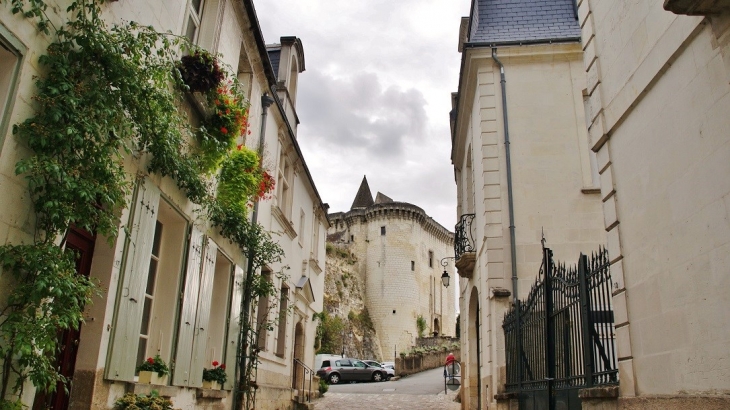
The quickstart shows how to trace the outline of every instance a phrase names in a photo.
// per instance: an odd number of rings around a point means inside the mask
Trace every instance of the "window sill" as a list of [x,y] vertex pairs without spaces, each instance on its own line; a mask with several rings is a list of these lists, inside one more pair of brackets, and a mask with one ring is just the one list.
[[290,238],[290,239],[294,239],[298,236],[294,229],[293,225],[284,214],[278,205],[272,206],[272,213],[276,219]]
[[200,387],[168,386],[149,384],[142,384],[131,382],[127,382],[127,386],[126,391],[139,395],[140,394],[149,395],[152,391],[156,391],[162,397],[169,398],[173,398],[179,395],[182,391],[182,390],[187,388],[196,390],[196,398],[220,399],[219,400],[225,399],[228,395],[228,390],[221,389],[221,390],[204,389]]
[[322,271],[322,269],[319,264],[319,261],[315,259],[316,258],[310,256],[309,263],[312,269],[316,274],[320,274]]

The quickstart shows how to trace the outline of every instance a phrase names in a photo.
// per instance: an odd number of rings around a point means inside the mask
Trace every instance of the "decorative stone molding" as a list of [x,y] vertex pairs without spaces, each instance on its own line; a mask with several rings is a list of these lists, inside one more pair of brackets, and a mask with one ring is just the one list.
[[466,252],[456,261],[455,265],[456,265],[459,276],[464,277],[462,278],[471,279],[475,265],[476,259],[476,252]]

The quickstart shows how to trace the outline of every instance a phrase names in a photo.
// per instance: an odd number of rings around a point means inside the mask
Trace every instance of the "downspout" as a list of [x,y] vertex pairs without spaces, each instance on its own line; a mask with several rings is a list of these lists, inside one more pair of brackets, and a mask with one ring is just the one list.
[[518,281],[516,263],[516,248],[515,231],[514,214],[513,195],[510,148],[507,105],[505,72],[503,64],[497,57],[497,47],[492,47],[492,58],[497,63],[500,68],[500,79],[502,99],[502,104],[504,131],[504,136],[508,197],[509,227],[510,237],[512,281],[512,290],[513,302],[516,303],[518,299]]
[[[254,250],[251,246],[248,251],[247,260],[247,268],[243,291],[244,292],[241,304],[241,329],[238,342],[238,351],[242,353],[239,362],[239,378],[238,383],[234,385],[234,409],[240,409],[243,407],[242,392],[241,387],[245,385],[246,381],[246,369],[248,356],[251,349],[248,343],[248,336],[246,332],[249,321],[249,313],[252,300],[252,294],[250,290],[253,281],[254,267],[253,261],[255,256]],[[259,157],[263,159],[263,154],[267,116],[267,109],[275,100],[267,94],[262,94],[261,99],[262,111],[258,150]],[[255,225],[257,222],[259,203],[257,198],[253,205],[251,224]],[[261,167],[263,161],[259,161],[259,167]]]

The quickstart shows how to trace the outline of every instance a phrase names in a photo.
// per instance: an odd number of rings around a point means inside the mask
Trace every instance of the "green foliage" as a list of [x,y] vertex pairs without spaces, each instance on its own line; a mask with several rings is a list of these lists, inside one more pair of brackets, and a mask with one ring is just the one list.
[[236,139],[241,135],[246,135],[248,124],[248,102],[241,98],[236,83],[231,81],[218,87],[208,95],[214,109],[213,114],[204,120],[204,125],[201,129],[201,144],[203,156],[203,167],[206,171],[217,168],[220,161],[231,150],[235,147]]
[[55,359],[58,349],[58,329],[77,329],[83,318],[83,307],[91,302],[96,288],[89,278],[76,274],[73,251],[64,250],[51,243],[43,243],[35,245],[5,245],[0,248],[0,266],[5,273],[11,274],[16,285],[9,294],[0,325],[0,337],[7,342],[0,345],[0,357],[3,361],[3,379],[6,384],[12,369],[17,375],[15,390],[19,391],[26,379],[30,379],[37,387],[50,391],[54,390],[57,383],[66,381],[56,367]]
[[342,334],[345,328],[345,322],[339,316],[331,316],[325,311],[314,315],[314,319],[319,319],[319,322],[317,326],[315,345],[319,347],[316,352],[317,354],[322,353],[331,353],[341,351],[343,340]]
[[322,379],[319,380],[318,390],[320,394],[320,396],[324,396],[324,394],[328,391],[329,387],[329,385]]
[[136,371],[138,372],[143,371],[156,372],[160,378],[170,373],[167,365],[162,358],[158,355],[155,356],[148,358],[143,362],[137,366]]
[[[102,0],[79,0],[71,2],[67,9],[68,21],[56,29],[45,15],[46,5],[43,0],[11,0],[11,10],[35,21],[40,31],[49,35],[50,44],[39,60],[43,75],[36,79],[35,111],[32,117],[13,127],[13,133],[34,152],[16,164],[16,174],[26,177],[36,217],[36,242],[31,245],[0,245],[0,258],[5,272],[12,275],[17,283],[10,294],[0,327],[0,337],[7,341],[0,349],[3,371],[0,398],[5,396],[11,371],[17,375],[16,392],[28,378],[41,390],[54,390],[58,381],[65,382],[53,365],[58,350],[56,331],[77,327],[81,321],[83,306],[91,301],[94,287],[90,281],[76,274],[72,256],[55,243],[71,224],[113,240],[118,232],[118,220],[135,178],[125,172],[124,161],[131,156],[147,163],[149,172],[171,177],[192,202],[201,205],[208,218],[223,236],[251,255],[254,270],[281,261],[282,249],[261,226],[249,222],[244,204],[261,196],[263,177],[233,202],[228,197],[216,198],[211,192],[205,143],[206,130],[194,130],[183,109],[185,86],[176,61],[180,49],[192,48],[183,39],[131,22],[111,27],[100,18]],[[246,101],[237,94],[237,83],[234,78],[221,93],[216,91],[222,111],[217,112],[218,118],[233,122],[233,134],[240,135],[246,128]],[[213,153],[223,160],[232,144],[230,139]],[[271,176],[263,187],[272,190]],[[249,338],[253,327],[243,327]],[[261,291],[254,286],[244,292]],[[268,175],[257,166],[258,175]]]
[[425,332],[427,328],[427,323],[425,319],[424,319],[422,315],[418,315],[416,322],[417,327],[418,337],[420,338],[424,337]]
[[222,163],[218,189],[218,201],[222,204],[233,207],[240,208],[240,212],[246,213],[246,209],[249,199],[255,196],[258,190],[261,179],[261,173],[256,171],[260,170],[259,163],[259,157],[255,152],[243,147],[233,151]]
[[173,405],[170,400],[160,396],[156,390],[152,390],[149,395],[140,394],[136,395],[133,393],[127,393],[115,402],[115,409],[120,410],[173,410]]
[[10,400],[0,399],[0,410],[23,410],[27,407],[23,405],[22,401],[18,399],[19,400],[12,401]]
[[356,313],[351,310],[348,314],[348,318],[350,321],[352,326],[356,326],[360,328],[365,328],[369,329],[374,330],[374,326],[371,318],[367,309],[368,308],[364,308],[360,313]]
[[225,371],[225,364],[219,364],[216,360],[211,363],[213,367],[209,369],[204,368],[202,377],[204,381],[217,382],[221,385],[224,385],[227,379],[227,375]]

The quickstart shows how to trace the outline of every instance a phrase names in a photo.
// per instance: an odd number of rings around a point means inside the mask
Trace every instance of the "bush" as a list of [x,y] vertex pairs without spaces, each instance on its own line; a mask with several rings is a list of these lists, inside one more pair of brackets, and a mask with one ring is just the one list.
[[154,390],[150,392],[149,396],[142,394],[136,395],[133,393],[128,393],[126,394],[115,402],[115,409],[122,410],[173,410],[172,403],[169,399],[161,397],[157,391]]
[[328,391],[329,387],[329,385],[322,379],[320,379],[319,382],[318,390],[320,394],[320,396],[324,396],[324,394]]

